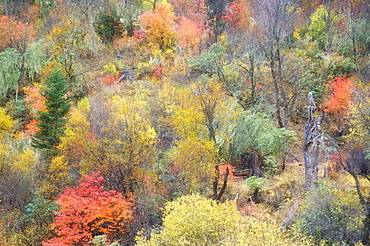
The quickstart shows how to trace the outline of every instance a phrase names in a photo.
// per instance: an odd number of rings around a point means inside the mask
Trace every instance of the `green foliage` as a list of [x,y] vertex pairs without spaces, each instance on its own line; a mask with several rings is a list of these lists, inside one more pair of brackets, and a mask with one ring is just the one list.
[[122,31],[120,28],[120,24],[119,19],[117,15],[117,11],[114,9],[108,9],[101,11],[96,18],[95,25],[95,30],[97,34],[101,37],[104,43],[112,43],[113,39],[122,33]]
[[258,189],[260,190],[261,189],[264,187],[267,181],[267,179],[262,177],[251,176],[245,180],[249,189],[253,190]]
[[7,49],[3,52],[0,52],[0,97],[5,97],[7,93],[13,90],[17,95],[19,88],[20,84],[20,80],[28,78],[33,80],[41,71],[44,60],[44,55],[40,51],[40,43],[35,43],[28,46],[23,54],[19,53],[16,49]]
[[200,72],[205,73],[211,76],[217,73],[217,71],[221,68],[220,66],[222,63],[222,58],[225,54],[226,48],[222,45],[219,43],[213,43],[207,50],[202,53],[199,57],[192,59],[189,60],[190,65],[195,71],[199,71]]
[[107,243],[107,237],[104,233],[104,235],[95,236],[92,241],[92,245],[95,246],[120,246],[120,244],[116,242],[114,242],[111,244]]
[[13,90],[17,91],[18,90],[18,86],[20,75],[18,64],[20,56],[20,54],[14,49],[8,49],[5,51],[0,53],[0,97],[5,97],[7,93],[9,90]]
[[335,184],[327,183],[323,183],[316,189],[307,194],[307,196],[303,202],[302,207],[295,225],[297,229],[301,231],[304,235],[313,237],[317,244],[323,243],[330,245],[343,242],[350,243],[355,243],[359,241],[361,237],[361,224],[362,226],[361,206],[356,195],[356,191],[350,188],[341,191]]
[[65,77],[61,73],[60,71],[56,71],[45,81],[45,85],[42,91],[42,95],[44,96],[46,100],[45,104],[46,108],[46,111],[39,111],[36,118],[40,121],[37,125],[39,129],[32,140],[32,146],[39,149],[44,149],[49,150],[51,154],[55,154],[58,152],[56,148],[60,142],[60,138],[63,133],[65,129],[64,126],[66,122],[66,117],[71,107],[70,100],[67,95],[68,90]]
[[269,158],[269,160],[273,160],[273,158],[287,149],[289,141],[295,140],[295,132],[280,128],[275,127],[272,123],[272,121],[266,114],[258,113],[253,113],[243,112],[238,120],[238,123],[233,134],[231,148],[233,155],[237,156],[241,156],[244,154],[254,150],[263,158]]
[[51,228],[50,226],[54,219],[54,212],[58,210],[57,203],[45,199],[37,195],[32,201],[32,202],[26,205],[25,209],[25,213],[23,216],[21,224],[22,232],[18,237],[22,245],[40,245],[41,241],[49,236],[51,232]]

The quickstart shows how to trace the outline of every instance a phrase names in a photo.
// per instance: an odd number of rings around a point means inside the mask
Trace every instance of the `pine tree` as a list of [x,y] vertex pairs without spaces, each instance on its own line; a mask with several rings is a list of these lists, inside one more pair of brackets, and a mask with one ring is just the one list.
[[34,136],[32,140],[32,146],[39,149],[44,149],[49,150],[51,154],[55,154],[58,152],[56,148],[60,142],[60,136],[65,130],[64,126],[66,122],[66,117],[71,107],[70,98],[66,95],[68,90],[65,78],[60,71],[54,71],[48,78],[45,82],[44,88],[41,92],[42,96],[46,99],[45,103],[46,111],[39,111],[37,117],[35,118],[39,120],[38,126],[38,130]]

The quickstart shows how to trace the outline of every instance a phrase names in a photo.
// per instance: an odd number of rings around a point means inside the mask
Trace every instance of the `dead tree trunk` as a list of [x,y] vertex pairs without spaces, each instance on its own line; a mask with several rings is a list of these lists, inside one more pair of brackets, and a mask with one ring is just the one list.
[[313,99],[312,92],[308,93],[308,121],[305,127],[305,137],[304,141],[303,150],[305,165],[306,190],[310,189],[315,188],[318,180],[318,168],[320,145],[320,141],[321,131],[319,122],[314,115],[316,108],[315,103]]

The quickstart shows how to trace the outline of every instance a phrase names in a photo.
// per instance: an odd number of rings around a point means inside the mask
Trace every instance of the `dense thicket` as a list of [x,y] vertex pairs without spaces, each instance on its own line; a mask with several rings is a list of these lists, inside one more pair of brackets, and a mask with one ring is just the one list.
[[[370,10],[368,1],[350,0],[295,1],[291,0],[193,0],[31,1],[9,1],[0,2],[0,245],[7,245],[240,245],[338,245],[369,244],[370,227],[369,170],[370,97],[369,93],[370,69]],[[317,135],[311,142],[319,152],[317,179],[306,191],[303,161],[304,126],[309,116],[316,121]],[[307,97],[310,92],[317,111],[309,115]]]

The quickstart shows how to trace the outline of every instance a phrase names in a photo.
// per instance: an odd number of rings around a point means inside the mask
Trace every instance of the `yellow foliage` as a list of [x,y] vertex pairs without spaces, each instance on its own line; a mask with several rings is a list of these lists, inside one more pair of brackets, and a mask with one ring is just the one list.
[[280,231],[277,222],[268,217],[256,219],[250,216],[242,216],[237,210],[235,202],[220,203],[197,195],[188,195],[180,198],[166,205],[162,230],[156,234],[152,234],[149,240],[140,235],[136,238],[138,246],[144,245],[149,246],[204,246],[209,245],[238,246],[251,245],[249,246],[272,245],[276,246],[283,245],[310,245],[304,241],[294,242],[288,239],[284,233]]
[[235,119],[237,113],[234,109],[234,102],[228,98],[221,84],[213,81],[208,81],[208,84],[193,84],[186,88],[176,89],[175,95],[178,95],[175,99],[176,104],[171,107],[172,114],[170,118],[171,124],[179,137],[170,155],[170,159],[173,163],[173,172],[180,176],[184,184],[190,192],[200,192],[204,194],[208,192],[212,186],[211,184],[217,175],[216,168],[222,161],[220,154],[221,145],[227,145],[228,139],[230,135],[228,132],[232,123]]
[[14,127],[15,123],[14,119],[13,121],[11,117],[11,116],[8,115],[3,108],[0,108],[0,134],[5,133],[3,132],[8,132]]
[[66,159],[65,156],[61,155],[57,156],[52,159],[49,165],[49,169],[47,170],[46,177],[43,182],[40,188],[40,191],[42,195],[46,198],[53,199],[63,191],[63,189],[67,187],[70,183],[68,169],[68,164]]

